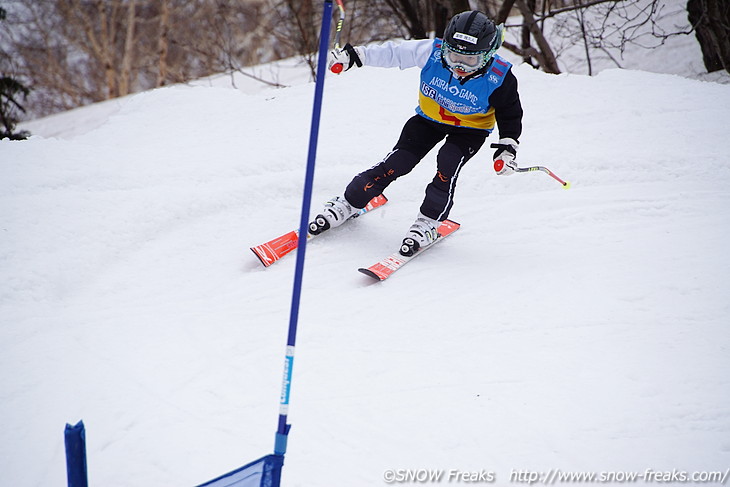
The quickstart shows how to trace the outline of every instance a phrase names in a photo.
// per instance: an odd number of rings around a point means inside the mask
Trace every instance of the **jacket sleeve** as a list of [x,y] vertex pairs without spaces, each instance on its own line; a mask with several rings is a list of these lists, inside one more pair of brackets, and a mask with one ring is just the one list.
[[504,138],[509,137],[518,140],[521,134],[522,128],[522,120],[523,112],[518,91],[518,82],[511,69],[507,73],[500,87],[493,92],[489,99],[490,104],[495,110],[495,115],[500,138]]
[[368,66],[381,67],[396,67],[403,69],[414,67],[424,67],[431,53],[434,40],[429,39],[422,40],[410,40],[397,43],[390,41],[383,44],[363,46],[364,56],[363,64]]

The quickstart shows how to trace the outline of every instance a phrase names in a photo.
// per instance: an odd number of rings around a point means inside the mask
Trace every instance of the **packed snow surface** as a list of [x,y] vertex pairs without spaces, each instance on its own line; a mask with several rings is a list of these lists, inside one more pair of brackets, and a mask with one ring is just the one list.
[[[730,86],[671,75],[608,69],[595,76],[545,74],[520,65],[515,68],[526,116],[518,161],[522,166],[545,165],[573,185],[568,192],[542,172],[496,177],[487,146],[463,169],[451,218],[463,224],[460,231],[381,284],[355,271],[394,251],[418,211],[424,188],[435,171],[435,152],[386,191],[389,204],[312,242],[308,245],[289,419],[292,427],[283,475],[284,486],[382,486],[388,469],[447,469],[494,472],[498,486],[508,484],[519,471],[727,471],[730,459]],[[222,86],[170,87],[79,110],[56,119],[52,135],[0,143],[0,455],[1,484],[15,487],[65,485],[64,424],[86,423],[90,484],[108,487],[196,485],[273,451],[295,259],[293,255],[265,270],[248,249],[298,226],[314,85],[305,83],[252,94]],[[327,78],[312,208],[340,193],[354,174],[378,162],[390,149],[417,102],[418,72],[367,68]]]

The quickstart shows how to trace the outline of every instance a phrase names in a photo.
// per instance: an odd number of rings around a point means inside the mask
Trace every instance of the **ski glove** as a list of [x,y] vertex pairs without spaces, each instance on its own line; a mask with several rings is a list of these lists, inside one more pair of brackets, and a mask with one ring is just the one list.
[[491,144],[491,147],[497,149],[494,154],[494,169],[498,175],[510,175],[516,173],[517,164],[515,160],[516,155],[519,144],[517,140],[510,138],[502,138],[497,143]]
[[361,47],[354,47],[348,43],[341,49],[334,49],[329,53],[328,60],[328,70],[338,73],[342,71],[342,69],[333,71],[332,67],[338,64],[343,66],[345,72],[354,66],[361,67],[363,66],[364,52]]

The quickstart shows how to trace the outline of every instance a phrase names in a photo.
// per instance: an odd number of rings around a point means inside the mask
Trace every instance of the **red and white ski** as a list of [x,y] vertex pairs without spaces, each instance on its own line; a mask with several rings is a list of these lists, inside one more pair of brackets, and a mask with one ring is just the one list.
[[380,281],[384,281],[399,269],[425,251],[431,248],[439,242],[456,231],[460,228],[460,224],[450,220],[444,220],[438,228],[439,238],[432,244],[418,251],[410,257],[400,254],[400,252],[395,252],[383,259],[379,262],[367,268],[359,268],[358,271]]
[[[294,230],[263,244],[256,246],[250,248],[265,267],[268,267],[297,248],[299,235],[298,230]],[[384,205],[388,200],[383,194],[374,198],[361,210],[349,219],[353,219],[376,208]],[[307,233],[307,239],[308,241],[317,236]]]

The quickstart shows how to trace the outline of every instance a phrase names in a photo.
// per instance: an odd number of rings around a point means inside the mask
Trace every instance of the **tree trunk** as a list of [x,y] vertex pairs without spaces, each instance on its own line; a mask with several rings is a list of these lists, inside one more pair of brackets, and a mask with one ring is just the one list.
[[390,7],[394,14],[398,16],[401,22],[408,30],[412,39],[423,39],[428,38],[426,28],[423,24],[419,11],[413,6],[409,0],[386,0],[386,4]]
[[440,3],[436,3],[433,6],[433,16],[435,37],[442,38],[444,37],[445,31],[449,21],[453,15],[450,15],[449,12],[448,7]]
[[[529,27],[524,23],[521,30],[521,46],[523,50],[527,50],[531,45],[531,36]],[[535,13],[536,4],[536,0],[527,0],[527,6],[531,12]],[[531,56],[527,55],[528,56],[523,56],[523,61],[528,64],[534,67]]]
[[440,0],[435,7],[434,24],[434,30],[436,37],[443,37],[446,27],[453,16],[459,13],[470,10],[470,6],[468,0]]
[[726,0],[688,0],[687,7],[689,21],[696,30],[696,35],[702,51],[705,66],[709,72],[719,71],[723,69],[730,72],[730,2]]
[[527,6],[524,0],[516,0],[515,2],[523,16],[525,24],[529,27],[530,32],[535,39],[543,58],[542,62],[540,64],[544,71],[555,74],[559,74],[560,72],[556,59],[549,44],[541,32],[533,14]]
[[[105,74],[107,92],[106,99],[110,99],[116,97],[118,93],[116,81],[116,75],[114,65],[113,55],[110,48],[113,44],[113,33],[110,33],[110,27],[103,0],[97,0],[96,4],[99,17],[100,33],[99,46],[100,50],[99,57],[103,65]],[[87,36],[92,39],[93,28],[89,22]]]
[[120,96],[124,96],[130,94],[130,82],[132,67],[132,62],[134,57],[135,41],[134,43],[135,34],[136,12],[136,0],[130,0],[128,7],[125,44],[122,60],[122,68],[120,76],[118,94]]
[[168,71],[167,59],[167,55],[169,47],[169,22],[170,12],[168,0],[161,0],[161,7],[158,43],[157,49],[158,53],[158,70],[155,87],[160,87],[165,85]]
[[515,4],[515,0],[505,0],[502,4],[497,14],[495,19],[494,19],[497,24],[503,24],[509,16],[512,8]]

